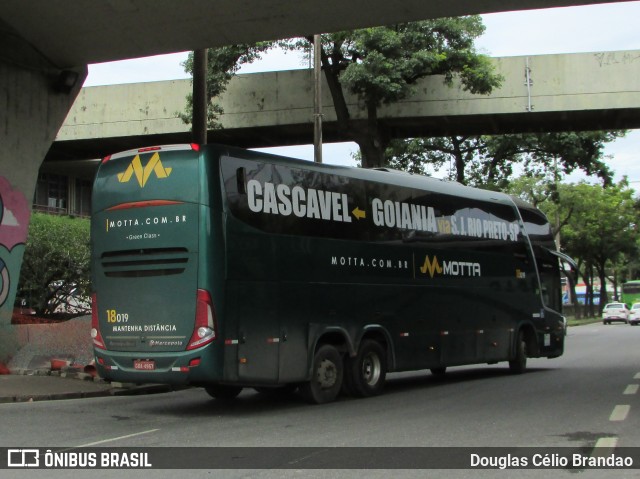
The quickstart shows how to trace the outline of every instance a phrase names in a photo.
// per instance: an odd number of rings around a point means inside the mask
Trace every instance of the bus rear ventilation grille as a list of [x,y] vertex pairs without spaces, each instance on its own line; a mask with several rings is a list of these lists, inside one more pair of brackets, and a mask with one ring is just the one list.
[[161,276],[180,274],[184,272],[189,259],[187,255],[188,252],[186,248],[152,248],[148,249],[126,250],[106,252],[101,255],[102,265],[106,277],[138,277]]

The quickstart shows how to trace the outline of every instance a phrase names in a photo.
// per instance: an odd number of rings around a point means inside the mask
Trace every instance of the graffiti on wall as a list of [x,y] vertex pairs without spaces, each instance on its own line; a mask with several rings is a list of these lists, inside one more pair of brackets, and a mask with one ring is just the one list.
[[5,177],[0,176],[0,309],[12,309],[17,287],[17,283],[27,235],[30,213],[29,205],[23,193],[13,187]]

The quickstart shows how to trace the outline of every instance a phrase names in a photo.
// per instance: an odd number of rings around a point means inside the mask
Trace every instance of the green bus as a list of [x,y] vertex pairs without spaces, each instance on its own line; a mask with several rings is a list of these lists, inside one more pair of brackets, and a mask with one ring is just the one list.
[[622,294],[621,301],[627,304],[630,309],[634,303],[640,303],[640,280],[633,280],[625,282],[622,286]]
[[202,386],[213,398],[234,398],[244,387],[299,390],[312,403],[332,402],[342,392],[356,397],[380,394],[388,372],[427,369],[440,376],[450,366],[507,361],[513,372],[524,372],[528,357],[559,357],[564,350],[565,322],[561,312],[561,281],[558,257],[547,218],[529,204],[510,196],[407,173],[323,165],[223,146],[170,145],[123,152],[104,158],[96,175],[92,201],[92,234],[93,294],[92,335],[98,373],[108,380]]

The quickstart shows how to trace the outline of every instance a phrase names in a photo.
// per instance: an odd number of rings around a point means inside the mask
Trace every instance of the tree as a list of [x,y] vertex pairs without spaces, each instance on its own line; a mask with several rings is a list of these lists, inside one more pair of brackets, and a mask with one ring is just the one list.
[[[345,139],[355,141],[360,147],[363,167],[379,167],[385,165],[385,151],[392,138],[391,130],[377,117],[380,106],[402,100],[412,93],[417,80],[432,75],[442,75],[444,83],[451,85],[458,76],[464,90],[477,94],[488,94],[501,83],[502,77],[496,74],[488,57],[476,53],[473,41],[485,31],[479,15],[455,18],[445,18],[322,35],[322,66],[334,104],[339,128]],[[242,64],[254,61],[265,51],[277,45],[285,49],[310,51],[313,38],[299,38],[251,45],[243,44],[209,50],[208,58],[209,82],[209,99],[217,97],[224,91],[228,82]],[[347,91],[359,96],[366,108],[367,121],[354,121],[346,101]],[[219,127],[217,120],[222,111],[219,105],[210,108],[211,127]],[[191,55],[185,64],[186,71],[192,74],[193,68]],[[188,111],[180,117],[190,124],[191,112],[188,105]]]
[[616,283],[617,274],[616,267],[626,262],[626,258],[635,254],[638,240],[638,216],[634,206],[633,192],[625,179],[619,183],[606,188],[596,185],[580,184],[575,186],[576,208],[580,205],[579,214],[575,214],[563,230],[562,235],[568,253],[582,258],[587,265],[593,265],[600,280],[600,302],[601,308],[608,300],[606,285],[607,277],[611,275]]
[[87,300],[90,289],[90,235],[89,219],[74,218],[37,213],[33,213],[28,234],[18,288],[18,296],[34,309],[39,316],[50,316],[62,310],[66,313],[84,314],[91,310]]
[[612,185],[613,173],[605,162],[604,150],[606,144],[626,135],[626,130],[614,130],[612,131],[558,132],[535,134],[525,145],[529,144],[524,151],[525,157],[525,170],[541,172],[558,171],[568,175],[579,168],[588,175],[596,175],[602,180],[605,187]]
[[395,168],[406,169],[416,172],[423,172],[429,169],[437,170],[449,164],[449,177],[463,184],[470,184],[486,188],[502,190],[506,188],[516,169],[532,176],[569,174],[579,169],[590,175],[595,175],[602,179],[604,186],[612,183],[612,172],[605,162],[604,149],[606,144],[624,135],[626,131],[590,131],[588,132],[560,132],[487,136],[458,136],[434,138],[422,138],[393,141],[387,151],[388,163]]
[[[322,35],[322,64],[334,104],[339,128],[345,137],[359,144],[363,167],[381,167],[386,165],[385,152],[392,139],[392,133],[379,118],[378,111],[382,105],[397,102],[409,96],[414,90],[417,80],[433,75],[442,75],[445,83],[451,86],[455,77],[459,77],[464,90],[477,94],[489,94],[503,79],[495,73],[488,57],[476,53],[472,42],[485,31],[480,16],[468,16],[455,18],[445,18]],[[367,118],[364,123],[353,120],[347,104],[345,95],[347,91],[358,95],[366,108]],[[300,48],[300,42],[291,42],[290,48]]]
[[541,177],[523,177],[512,184],[511,191],[536,205],[551,219],[551,223],[560,226],[562,249],[578,262],[580,276],[584,279],[588,289],[593,288],[593,276],[597,276],[600,282],[600,306],[609,301],[606,286],[607,278],[616,284],[621,270],[638,256],[638,244],[640,236],[638,231],[639,217],[637,203],[626,179],[607,187],[585,183],[573,184],[559,184],[556,190],[552,189],[548,180]]
[[[467,171],[470,167],[475,170],[482,168],[479,158],[485,157],[490,137],[474,136],[452,136],[450,137],[416,138],[404,140],[393,140],[387,149],[386,153],[388,165],[395,169],[406,170],[414,173],[427,174],[429,170],[438,171],[447,165],[449,170],[449,179],[454,180],[462,184],[467,184]],[[487,186],[486,179],[483,184]]]

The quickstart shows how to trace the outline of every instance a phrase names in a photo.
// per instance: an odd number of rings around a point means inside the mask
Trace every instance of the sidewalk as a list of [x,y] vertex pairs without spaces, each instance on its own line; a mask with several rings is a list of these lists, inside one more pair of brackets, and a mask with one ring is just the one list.
[[0,403],[43,401],[44,400],[76,399],[109,396],[135,395],[169,392],[175,389],[171,386],[154,384],[139,385],[124,383],[108,383],[102,380],[88,379],[80,377],[66,377],[36,374],[11,374],[9,375],[0,375]]
[[138,385],[126,383],[109,383],[99,379],[95,379],[81,373],[76,375],[70,372],[70,377],[63,377],[59,375],[47,375],[31,372],[24,374],[0,375],[0,403],[43,401],[44,400],[76,399],[111,396],[153,394],[174,391],[172,386],[155,384]]
[[[106,382],[83,370],[86,365],[90,365],[93,359],[92,345],[90,339],[90,317],[82,317],[58,324],[41,324],[16,326],[17,334],[23,339],[21,348],[8,365],[11,374],[0,374],[0,403],[85,398],[105,396],[159,393],[174,390],[171,386],[151,384],[141,385]],[[71,366],[52,371],[52,359],[60,359]]]
[[25,375],[11,374],[0,376],[0,403],[63,399],[105,396],[111,393],[112,387],[109,383],[41,375]]

